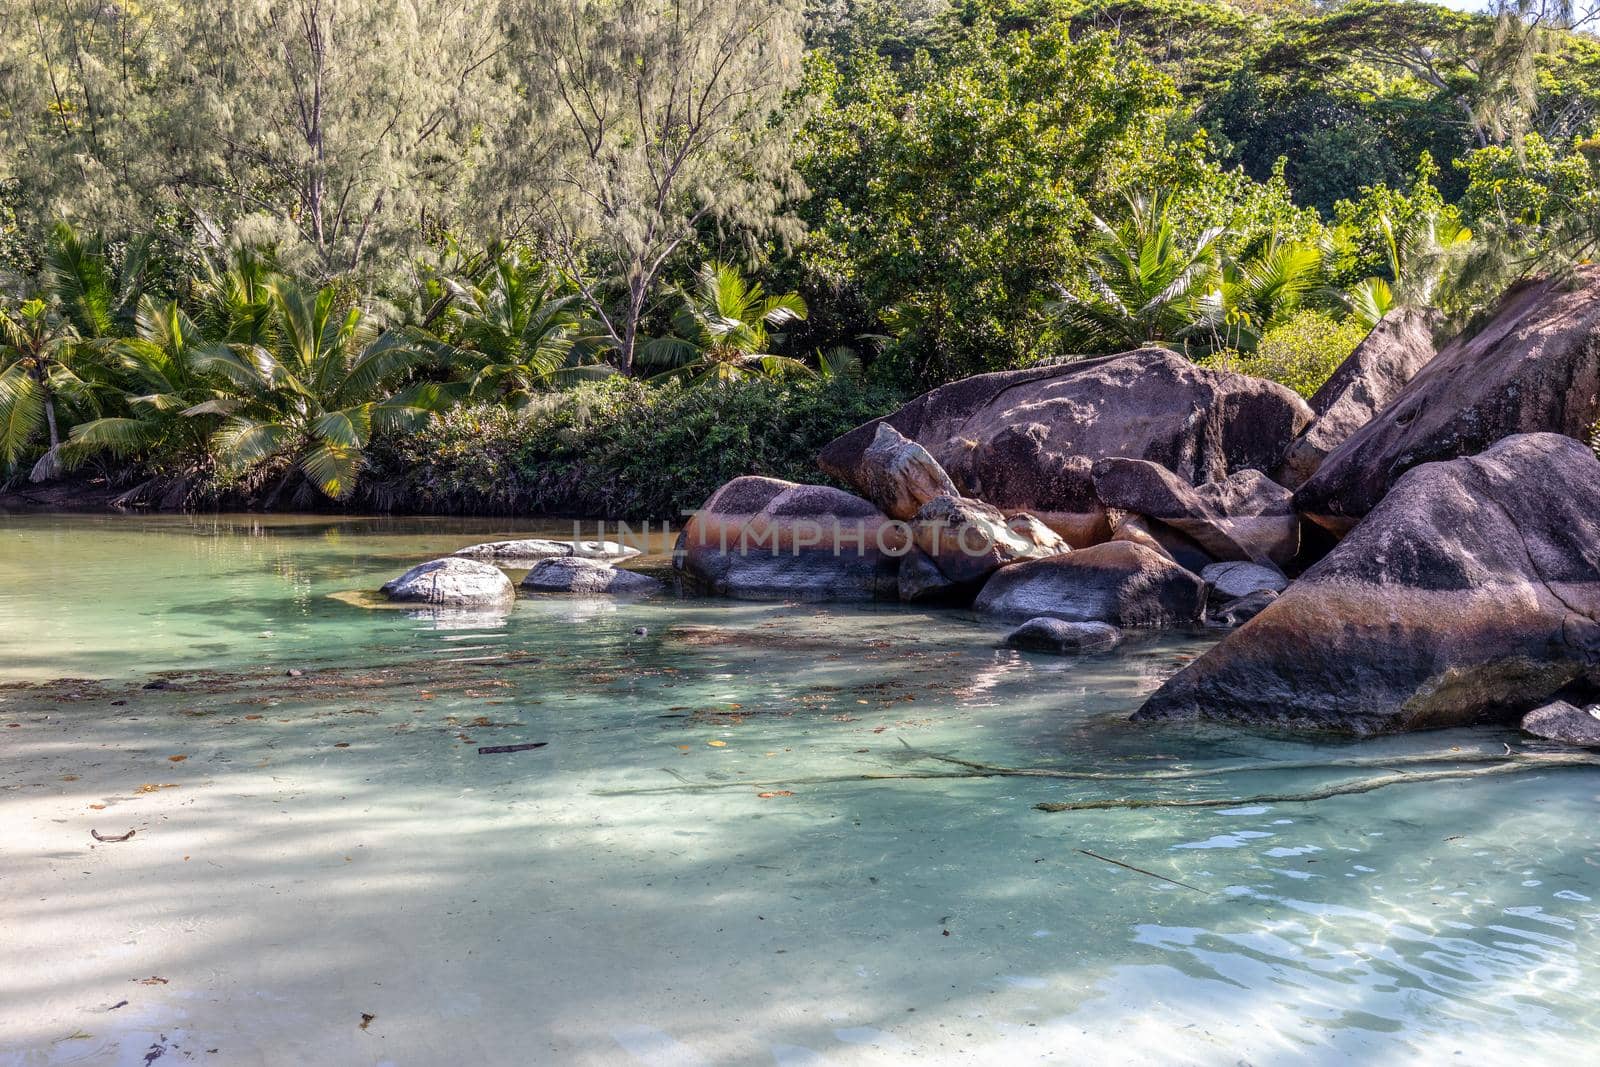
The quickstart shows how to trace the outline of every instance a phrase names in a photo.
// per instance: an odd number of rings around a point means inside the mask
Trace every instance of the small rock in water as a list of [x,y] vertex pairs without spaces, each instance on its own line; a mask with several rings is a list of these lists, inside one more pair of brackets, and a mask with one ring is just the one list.
[[1122,633],[1116,626],[1098,622],[1070,622],[1051,617],[1039,617],[1024,622],[1005,637],[1005,644],[1010,647],[1027,650],[1059,654],[1106,651],[1115,647],[1122,641]]
[[158,679],[144,685],[142,689],[149,690],[166,690],[172,688],[172,683],[165,679]]
[[633,633],[636,636],[647,636],[649,633],[648,627],[641,626],[634,628]]
[[1236,598],[1223,604],[1219,609],[1208,616],[1208,622],[1214,625],[1229,627],[1236,627],[1253,618],[1278,598],[1279,594],[1271,589],[1261,589],[1247,595]]
[[474,607],[485,608],[506,605],[515,600],[515,588],[501,569],[490,564],[457,557],[448,557],[421,564],[383,586],[381,592],[393,601],[429,604],[452,607]]
[[286,676],[292,678],[298,678],[304,676],[304,671],[296,668],[291,668],[286,671]]
[[1523,732],[1545,739],[1583,747],[1600,747],[1600,705],[1581,707],[1565,700],[1557,700],[1527,714],[1520,722]]
[[617,568],[603,561],[574,556],[546,559],[537,564],[523,580],[522,587],[527,590],[546,593],[566,593],[585,596],[606,595],[648,595],[663,589],[663,584],[659,580],[643,574]]

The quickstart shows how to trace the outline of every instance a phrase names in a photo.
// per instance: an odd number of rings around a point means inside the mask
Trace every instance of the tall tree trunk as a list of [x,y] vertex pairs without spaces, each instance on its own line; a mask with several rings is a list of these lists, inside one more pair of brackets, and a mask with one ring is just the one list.
[[57,448],[61,444],[54,402],[54,393],[47,374],[41,362],[35,361],[30,370],[32,376],[43,398],[51,449]]
[[44,405],[49,434],[51,448],[55,449],[61,445],[53,396],[47,392]]

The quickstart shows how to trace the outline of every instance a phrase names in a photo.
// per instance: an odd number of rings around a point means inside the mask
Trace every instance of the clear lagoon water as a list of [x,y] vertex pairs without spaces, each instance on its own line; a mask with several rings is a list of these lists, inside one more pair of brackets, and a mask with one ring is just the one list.
[[[506,521],[28,515],[0,516],[0,1064],[854,1064],[947,1063],[1245,1064],[1574,1062],[1600,1054],[1600,770],[1583,768],[1399,785],[1311,802],[1252,800],[1441,763],[1351,767],[1340,761],[1470,757],[1529,748],[1514,732],[1483,729],[1354,742],[1125,721],[1142,697],[1213,639],[1203,634],[1138,639],[1111,655],[1064,660],[997,649],[1001,629],[962,612],[662,599],[635,603],[526,597],[505,617],[432,616],[377,606],[366,593],[412,564],[482,539],[571,531]],[[1034,804],[1118,799],[1218,801],[1219,807],[1037,811]],[[1044,776],[982,776],[966,763],[1050,771]],[[537,743],[538,749],[480,755],[480,747]]]

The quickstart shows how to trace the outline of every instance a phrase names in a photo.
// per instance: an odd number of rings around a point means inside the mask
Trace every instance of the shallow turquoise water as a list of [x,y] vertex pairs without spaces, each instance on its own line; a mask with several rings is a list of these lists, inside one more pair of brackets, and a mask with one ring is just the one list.
[[[0,1064],[145,1063],[149,1054],[221,1063],[1186,1063],[1555,1062],[1600,1050],[1600,1006],[1592,995],[1600,910],[1600,771],[1582,769],[1406,784],[1308,803],[1251,801],[1376,774],[1453,765],[1342,768],[1331,761],[1523,751],[1516,734],[1482,729],[1353,743],[1124,722],[1143,695],[1207,643],[1203,635],[1136,641],[1116,655],[1064,661],[995,649],[999,629],[960,613],[672,600],[631,604],[524,598],[506,619],[436,618],[365,606],[358,596],[411,564],[474,541],[541,531],[504,522],[24,515],[0,521]],[[1227,799],[1226,807],[1038,812],[1034,803],[1114,798]],[[975,777],[937,754],[997,766],[1139,778]],[[537,741],[540,750],[479,756],[477,747]]]

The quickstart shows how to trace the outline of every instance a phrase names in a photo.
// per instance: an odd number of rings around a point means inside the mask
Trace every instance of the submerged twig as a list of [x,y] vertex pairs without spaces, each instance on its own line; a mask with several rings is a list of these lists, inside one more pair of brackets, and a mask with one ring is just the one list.
[[1181,881],[1105,856],[1089,850],[1080,848],[1076,850],[1087,856],[1115,865],[1151,878],[1205,894],[1210,895],[1208,891]]
[[102,835],[97,830],[91,829],[91,836],[97,841],[104,843],[118,843],[125,842],[132,838],[137,831],[134,828],[121,835]]
[[1363,794],[1394,785],[1526,773],[1553,767],[1600,767],[1600,756],[1581,754],[1518,755],[1509,761],[1485,767],[1419,772],[1401,772],[1364,778],[1299,793],[1266,794],[1244,797],[1164,799],[1158,798],[1114,798],[1069,802],[1047,802],[1034,805],[1036,811],[1055,812],[1117,809],[1178,808],[1213,808],[1268,804],[1309,802],[1343,796]]

